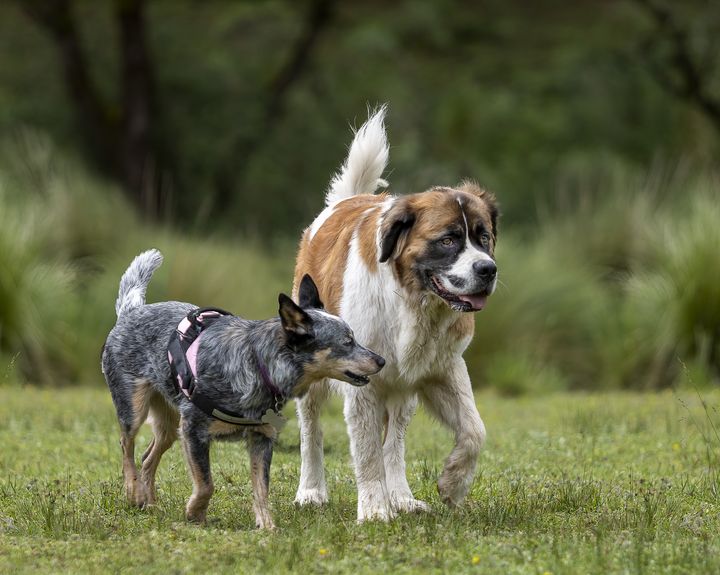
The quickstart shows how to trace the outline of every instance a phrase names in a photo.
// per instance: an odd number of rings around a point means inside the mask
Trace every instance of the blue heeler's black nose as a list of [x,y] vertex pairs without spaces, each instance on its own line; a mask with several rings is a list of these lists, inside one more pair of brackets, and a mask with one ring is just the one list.
[[473,263],[473,271],[477,277],[486,281],[491,281],[496,276],[497,270],[496,264],[490,260],[479,260]]
[[381,368],[385,365],[386,362],[384,358],[378,355],[376,355],[375,360],[378,366]]

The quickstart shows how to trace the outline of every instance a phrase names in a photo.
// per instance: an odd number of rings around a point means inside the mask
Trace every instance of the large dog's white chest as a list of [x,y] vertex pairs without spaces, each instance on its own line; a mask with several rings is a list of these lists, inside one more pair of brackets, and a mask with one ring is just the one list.
[[402,387],[411,387],[433,377],[442,375],[451,360],[462,354],[471,339],[470,335],[459,340],[448,336],[448,329],[458,319],[459,314],[450,310],[444,303],[432,301],[430,294],[425,301],[408,301],[401,286],[388,265],[380,265],[375,273],[368,270],[360,255],[356,240],[352,239],[343,280],[343,293],[340,303],[340,315],[352,327],[359,342],[382,355],[387,361],[386,368],[373,380],[378,384],[390,384]]

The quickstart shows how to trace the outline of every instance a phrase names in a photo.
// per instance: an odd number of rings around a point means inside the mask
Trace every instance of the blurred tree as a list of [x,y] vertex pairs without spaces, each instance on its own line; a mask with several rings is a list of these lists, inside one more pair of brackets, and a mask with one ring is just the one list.
[[640,55],[647,65],[649,71],[660,87],[673,96],[696,108],[706,116],[716,130],[720,133],[720,88],[716,74],[720,60],[720,7],[717,2],[701,2],[701,6],[691,14],[695,17],[689,22],[683,22],[682,5],[673,4],[673,8],[656,0],[633,0],[652,20],[655,29],[640,44]]
[[[559,186],[565,198],[582,195],[582,185],[606,164],[641,170],[670,157],[715,166],[720,143],[713,117],[720,90],[718,74],[713,75],[720,18],[713,19],[720,5],[709,0],[687,0],[653,12],[640,3],[670,0],[590,0],[573,4],[563,0],[401,0],[397,2],[320,0],[17,0],[0,4],[0,132],[28,128],[44,131],[64,150],[82,149],[84,158],[123,184],[141,212],[200,226],[293,237],[321,207],[323,188],[341,161],[348,141],[347,122],[359,126],[367,105],[390,102],[391,182],[395,191],[410,192],[472,176],[499,193],[508,223],[530,226],[537,218],[537,207],[557,200]],[[670,19],[651,17],[669,10]]]
[[245,172],[262,145],[272,134],[274,128],[281,120],[285,112],[286,100],[292,88],[301,78],[307,69],[314,49],[331,23],[334,0],[313,0],[308,7],[301,31],[289,52],[286,60],[269,83],[257,124],[253,131],[233,135],[228,156],[220,166],[215,179],[215,197],[213,210],[221,213],[233,204],[238,187],[242,186]]
[[74,106],[75,120],[79,131],[82,135],[88,155],[96,165],[107,171],[112,171],[115,166],[116,157],[115,146],[116,139],[114,134],[116,126],[111,113],[103,101],[90,75],[88,61],[83,49],[69,0],[32,0],[26,2],[21,0],[19,4],[29,16],[49,34],[56,45],[63,72],[66,89],[71,102]]
[[160,121],[159,108],[156,104],[152,60],[146,37],[145,0],[115,0],[115,19],[119,34],[120,74],[121,97],[119,107],[104,101],[91,75],[86,54],[83,48],[76,18],[71,0],[21,0],[20,7],[53,39],[62,65],[67,93],[74,110],[76,124],[84,142],[88,156],[99,169],[120,179],[132,201],[149,218],[159,218],[163,207],[164,179],[171,177],[169,149],[161,143],[158,127]]

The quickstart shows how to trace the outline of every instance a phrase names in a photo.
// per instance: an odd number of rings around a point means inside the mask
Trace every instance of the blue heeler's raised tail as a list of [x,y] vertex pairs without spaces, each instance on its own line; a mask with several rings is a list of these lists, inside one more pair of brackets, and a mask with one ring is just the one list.
[[162,264],[163,258],[161,252],[156,249],[152,249],[142,253],[135,258],[123,275],[120,281],[119,292],[115,307],[118,318],[128,310],[145,304],[145,296],[147,287],[155,270]]

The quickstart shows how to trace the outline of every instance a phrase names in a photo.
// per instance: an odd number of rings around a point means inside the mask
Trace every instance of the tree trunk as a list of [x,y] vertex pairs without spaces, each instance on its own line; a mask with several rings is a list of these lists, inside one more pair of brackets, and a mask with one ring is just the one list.
[[286,99],[291,89],[301,78],[309,65],[313,51],[332,20],[332,11],[334,0],[314,0],[310,6],[305,19],[303,29],[289,54],[288,58],[270,84],[258,125],[249,135],[237,137],[232,145],[231,151],[215,178],[215,196],[213,210],[220,213],[231,205],[238,186],[242,184],[246,172],[253,158],[259,151],[264,143],[271,135],[274,128],[284,115]]
[[76,125],[81,136],[81,141],[88,155],[100,170],[113,176],[117,176],[117,127],[111,120],[106,107],[90,76],[86,57],[82,47],[69,0],[20,1],[21,8],[50,35],[57,48],[62,67],[65,86],[74,111]]
[[[673,96],[691,105],[704,114],[716,131],[720,134],[720,95],[713,90],[714,80],[712,76],[712,66],[703,65],[703,60],[719,61],[716,53],[705,54],[710,58],[701,58],[693,53],[690,31],[682,28],[675,15],[669,7],[652,0],[635,0],[635,3],[644,9],[654,21],[656,29],[655,34],[645,39],[640,46],[640,54],[647,64],[650,73],[661,88]],[[662,44],[669,52],[662,57],[664,50],[660,49]]]
[[57,47],[62,64],[65,84],[76,118],[76,124],[88,156],[98,168],[121,181],[130,201],[148,218],[158,218],[163,207],[163,171],[170,162],[161,163],[160,156],[170,157],[170,153],[160,154],[158,108],[156,104],[152,61],[147,41],[144,0],[115,0],[115,12],[119,38],[121,99],[119,120],[113,120],[107,112],[108,106],[102,99],[90,75],[86,55],[82,47],[70,0],[18,0],[22,9],[51,36]]
[[162,169],[155,146],[156,138],[154,132],[156,113],[154,81],[153,72],[146,37],[146,27],[144,11],[144,0],[117,0],[116,5],[117,24],[119,29],[121,62],[122,116],[120,152],[121,171],[124,185],[144,214],[151,218],[159,217],[162,206],[162,199],[160,189],[160,174]]

